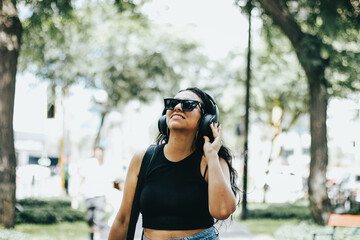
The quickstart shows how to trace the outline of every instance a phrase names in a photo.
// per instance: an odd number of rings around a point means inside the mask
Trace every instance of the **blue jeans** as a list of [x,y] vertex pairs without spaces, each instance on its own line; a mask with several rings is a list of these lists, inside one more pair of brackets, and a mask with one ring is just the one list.
[[[214,227],[211,227],[201,232],[191,236],[183,238],[171,239],[168,240],[220,240],[217,233],[216,232]],[[144,240],[150,240],[143,235],[142,238]]]

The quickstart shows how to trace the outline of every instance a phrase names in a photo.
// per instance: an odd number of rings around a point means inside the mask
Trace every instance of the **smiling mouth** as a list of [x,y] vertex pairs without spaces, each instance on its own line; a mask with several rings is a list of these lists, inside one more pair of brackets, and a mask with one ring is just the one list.
[[171,115],[171,119],[175,117],[184,119],[184,117],[180,115],[176,114],[172,116]]

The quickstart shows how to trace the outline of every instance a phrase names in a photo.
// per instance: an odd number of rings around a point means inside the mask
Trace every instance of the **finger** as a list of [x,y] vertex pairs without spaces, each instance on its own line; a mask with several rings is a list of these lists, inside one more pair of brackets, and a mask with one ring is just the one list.
[[217,128],[216,128],[214,123],[211,123],[210,125],[213,135],[214,139],[215,138],[218,136],[218,132]]
[[216,139],[220,139],[221,142],[221,128],[218,128],[214,133],[214,141]]
[[221,138],[218,134],[214,139],[213,143],[216,144],[219,142],[221,142]]
[[204,137],[205,142],[210,142],[210,141],[209,137],[205,136]]
[[222,145],[221,130],[221,126],[220,126],[217,131],[216,136],[214,139],[213,143],[214,145],[218,145],[220,146]]
[[212,123],[214,129],[218,131],[219,129],[219,123]]

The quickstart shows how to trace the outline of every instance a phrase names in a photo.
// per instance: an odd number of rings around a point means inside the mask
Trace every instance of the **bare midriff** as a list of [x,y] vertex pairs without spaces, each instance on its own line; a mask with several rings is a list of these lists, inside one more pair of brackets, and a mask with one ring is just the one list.
[[145,227],[144,232],[144,236],[149,239],[152,240],[163,240],[172,239],[183,238],[191,236],[206,230],[206,229],[185,230],[162,230],[146,229]]

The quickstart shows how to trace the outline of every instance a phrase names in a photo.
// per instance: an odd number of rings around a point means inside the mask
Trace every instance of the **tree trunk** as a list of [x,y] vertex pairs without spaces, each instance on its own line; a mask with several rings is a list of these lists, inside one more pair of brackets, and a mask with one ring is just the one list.
[[16,161],[14,145],[13,120],[13,115],[15,88],[15,81],[17,66],[17,62],[19,51],[22,28],[15,6],[12,4],[11,0],[0,0],[0,225],[3,225],[7,228],[12,228],[15,224],[15,204],[16,200],[15,191],[16,185],[15,181],[16,171]]
[[[309,80],[310,90],[310,116],[311,120],[310,124],[311,132],[311,152],[310,173],[308,181],[310,204],[312,214],[315,222],[325,225],[329,218],[331,211],[331,206],[326,187],[326,171],[328,162],[326,128],[326,118],[327,100],[325,84],[318,80],[319,76],[314,76],[316,81]],[[317,73],[313,74],[317,75]]]
[[302,32],[299,26],[290,14],[287,8],[283,6],[276,0],[260,0],[260,3],[267,13],[282,30],[291,42],[295,50],[300,63],[305,71],[308,80],[310,99],[310,111],[311,153],[310,173],[308,182],[309,188],[309,197],[311,210],[314,221],[319,224],[326,224],[331,212],[331,208],[326,189],[326,170],[328,162],[327,150],[327,142],[326,117],[327,105],[326,82],[324,75],[326,65],[320,55],[321,45],[321,41],[314,36],[308,35]]

